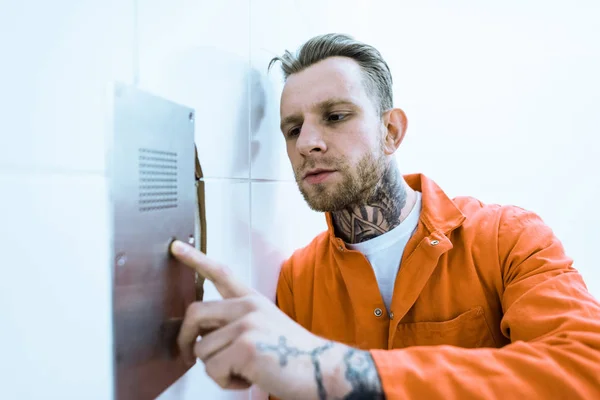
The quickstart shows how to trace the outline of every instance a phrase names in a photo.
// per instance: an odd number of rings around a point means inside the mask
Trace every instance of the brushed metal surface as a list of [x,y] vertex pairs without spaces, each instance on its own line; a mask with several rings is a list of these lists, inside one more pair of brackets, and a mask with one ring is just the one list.
[[113,300],[115,395],[116,400],[137,400],[154,399],[188,370],[176,353],[175,340],[187,306],[195,300],[195,279],[193,271],[175,262],[168,252],[171,241],[175,238],[187,241],[195,236],[196,198],[194,171],[195,163],[193,110],[126,85],[116,84],[114,88],[113,109],[113,136],[109,155],[114,236],[113,251]]

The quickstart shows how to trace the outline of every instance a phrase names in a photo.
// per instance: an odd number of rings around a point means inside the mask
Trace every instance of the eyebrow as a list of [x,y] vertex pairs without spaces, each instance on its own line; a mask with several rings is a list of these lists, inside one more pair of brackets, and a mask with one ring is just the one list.
[[[313,105],[311,109],[323,112],[340,105],[346,105],[356,107],[355,103],[347,99],[343,98],[331,98]],[[285,126],[292,124],[297,124],[303,122],[303,117],[299,114],[293,114],[282,119],[280,126],[281,131],[283,131]]]
[[313,108],[321,111],[328,110],[336,106],[343,105],[356,106],[354,102],[350,101],[349,99],[341,98],[332,98],[316,104]]
[[282,120],[280,126],[280,130],[283,132],[285,126],[293,124],[297,124],[302,122],[303,121],[303,117],[302,116],[298,114],[294,114],[286,117]]

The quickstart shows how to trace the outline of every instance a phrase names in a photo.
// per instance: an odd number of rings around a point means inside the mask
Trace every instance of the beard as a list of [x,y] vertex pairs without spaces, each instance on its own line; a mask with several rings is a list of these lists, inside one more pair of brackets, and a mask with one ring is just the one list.
[[303,177],[306,170],[317,167],[314,160],[307,161],[302,167],[294,171],[296,181],[303,197],[312,210],[322,212],[335,212],[354,206],[364,204],[376,194],[382,181],[386,168],[386,158],[381,150],[377,153],[366,153],[354,167],[343,160],[331,160],[319,164],[319,168],[334,169],[342,178],[336,182],[327,182],[308,185],[303,182]]

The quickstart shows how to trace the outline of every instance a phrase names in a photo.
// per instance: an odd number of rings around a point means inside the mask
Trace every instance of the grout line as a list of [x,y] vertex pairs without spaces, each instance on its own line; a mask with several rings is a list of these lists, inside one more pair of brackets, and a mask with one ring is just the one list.
[[[251,39],[252,27],[251,8],[252,0],[248,0],[248,66],[247,79],[246,83],[247,87],[248,121],[247,134],[248,146],[249,180],[248,184],[249,188],[248,219],[249,222],[248,237],[249,250],[248,255],[248,266],[249,286],[254,289],[253,280],[253,268],[252,263],[253,257],[252,228],[253,230],[252,205],[252,163],[252,113],[252,87],[251,83],[252,75],[251,49],[252,41]],[[251,388],[248,394],[248,399],[251,400],[252,396],[252,390]]]
[[[78,169],[66,167],[46,166],[41,165],[37,166],[28,166],[5,164],[4,165],[0,164],[0,175],[21,174],[48,175],[82,176],[103,176],[108,177],[108,170],[92,169]],[[206,182],[223,181],[230,181],[233,183],[239,182],[240,183],[246,182],[251,183],[296,183],[292,180],[272,179],[263,179],[257,178],[251,179],[245,178],[217,177],[205,177],[201,180]]]
[[0,165],[0,175],[9,175],[13,174],[26,175],[47,175],[70,176],[98,176],[107,177],[107,171],[103,170],[85,169],[76,169],[64,167],[46,166],[30,166],[8,165]]

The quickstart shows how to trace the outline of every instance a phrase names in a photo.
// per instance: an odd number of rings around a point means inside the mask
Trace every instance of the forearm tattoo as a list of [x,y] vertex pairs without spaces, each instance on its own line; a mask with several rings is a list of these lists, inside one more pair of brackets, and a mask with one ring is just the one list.
[[[344,356],[343,363],[345,367],[345,378],[353,389],[341,399],[348,400],[385,400],[379,376],[372,358],[368,352],[350,348]],[[319,357],[325,352],[334,346],[334,342],[329,342],[322,346],[309,350],[301,350],[297,348],[289,346],[285,337],[280,335],[278,345],[271,345],[263,343],[258,343],[256,348],[260,351],[271,351],[276,353],[279,357],[279,363],[281,367],[287,366],[289,359],[293,357],[306,356],[310,357],[315,370],[315,378],[319,400],[326,400],[331,398],[328,394],[324,384]]]
[[350,348],[344,356],[344,364],[346,368],[345,376],[347,381],[350,382],[353,389],[344,399],[353,400],[365,400],[369,399],[376,400],[383,400],[384,398],[381,382],[374,362],[369,352],[354,349]]

